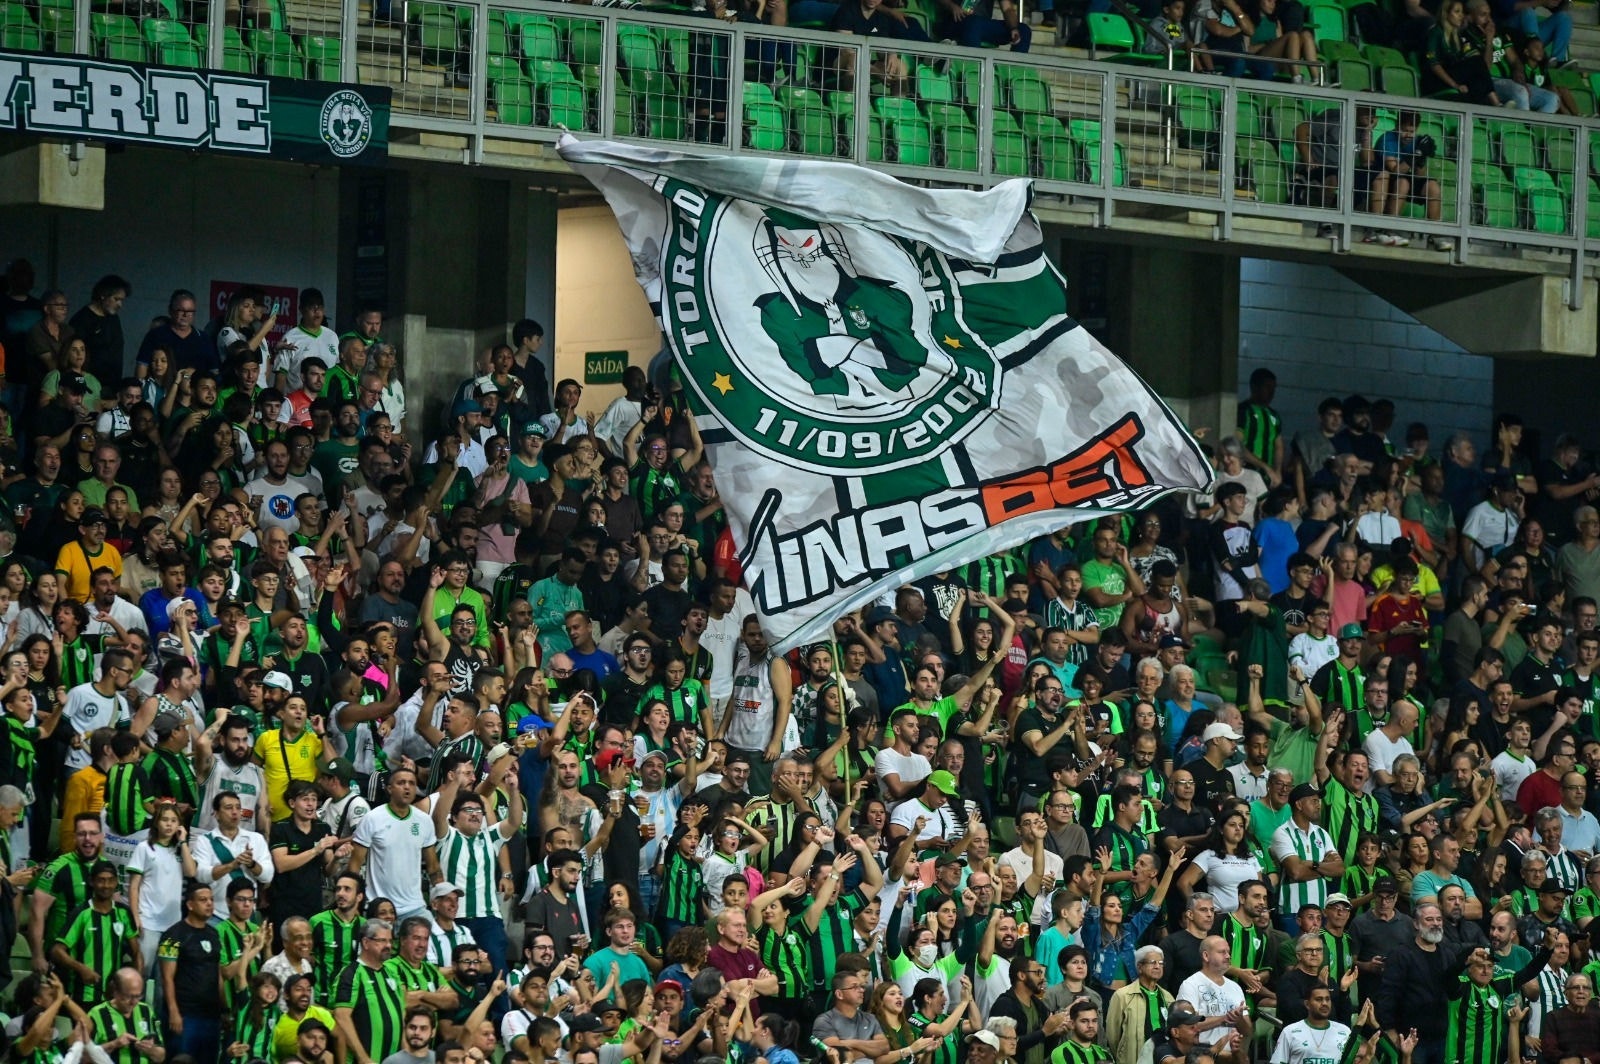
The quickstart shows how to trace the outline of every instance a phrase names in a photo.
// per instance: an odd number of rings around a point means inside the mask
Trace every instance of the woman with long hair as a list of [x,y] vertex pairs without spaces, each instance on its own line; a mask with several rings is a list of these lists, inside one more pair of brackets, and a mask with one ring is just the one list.
[[164,799],[158,801],[148,825],[148,836],[135,847],[127,866],[129,907],[137,920],[144,971],[152,972],[161,936],[182,917],[183,883],[197,875],[197,867],[189,847],[188,834],[174,802]]
[[246,978],[248,967],[242,966],[235,981],[239,989],[248,991],[247,1003],[243,1009],[237,1011],[232,1042],[225,1051],[228,1057],[238,1061],[273,1060],[273,1041],[276,1024],[283,1011],[280,1004],[281,985],[278,977],[270,972],[260,971]]
[[160,585],[159,557],[173,546],[167,521],[157,516],[145,516],[140,522],[133,538],[134,544],[131,552],[124,552],[121,588],[132,595],[136,601],[146,593]]
[[793,1049],[801,1027],[796,1021],[766,1012],[756,1020],[753,1043],[760,1056],[768,1064],[799,1064],[799,1059]]
[[673,980],[687,989],[706,964],[710,946],[709,936],[704,927],[698,924],[686,924],[669,937],[665,949],[665,959],[667,963],[660,975],[661,980]]
[[1237,888],[1241,883],[1262,878],[1262,869],[1250,842],[1249,817],[1236,810],[1231,810],[1216,821],[1204,845],[1179,880],[1179,889],[1185,898],[1194,893],[1200,880],[1204,877],[1207,892],[1215,898],[1218,912],[1232,912],[1238,908]]
[[917,1042],[930,1042],[931,1060],[942,1064],[956,1060],[960,1042],[958,1031],[972,1031],[983,1022],[977,1008],[970,977],[964,973],[960,975],[961,1005],[948,1011],[949,999],[946,981],[940,978],[921,979],[913,989],[910,999],[913,1011],[907,1022],[917,1036]]
[[1433,769],[1437,775],[1442,775],[1452,759],[1457,744],[1464,741],[1472,741],[1472,734],[1479,724],[1481,713],[1481,704],[1474,698],[1452,698],[1441,728],[1442,734],[1437,748],[1434,753]]
[[[658,929],[660,938],[671,942],[684,928],[701,922],[707,910],[705,884],[701,869],[703,858],[700,853],[701,832],[697,826],[686,824],[678,826],[664,845],[665,858],[651,928]],[[645,912],[642,907],[635,912]]]
[[25,640],[23,649],[27,649],[27,640],[33,636],[42,636],[47,644],[55,633],[54,608],[61,599],[60,577],[52,570],[40,573],[34,581],[31,594],[18,615],[18,634]]
[[817,935],[823,913],[833,901],[843,874],[853,863],[852,854],[843,854],[835,862],[833,876],[825,879],[809,905],[791,915],[788,905],[791,898],[798,904],[806,893],[806,877],[795,876],[782,886],[765,892],[758,897],[755,916],[759,923],[753,936],[763,964],[778,976],[778,990],[764,999],[775,1013],[794,1019],[807,1017],[812,984],[811,940]]
[[[1091,981],[1106,996],[1138,977],[1134,951],[1145,931],[1157,917],[1169,891],[1177,868],[1183,861],[1185,850],[1182,846],[1169,854],[1167,866],[1153,893],[1131,913],[1125,912],[1123,898],[1117,894],[1103,893],[1098,879],[1091,893],[1092,904],[1085,909],[1085,920],[1080,932],[1083,945],[1090,955]],[[1109,851],[1103,851],[1102,867],[1110,867]]]
[[[254,353],[255,361],[264,368],[270,357],[266,342],[277,321],[276,313],[267,314],[268,307],[264,292],[255,287],[241,287],[230,297],[226,305],[217,339],[218,356],[223,365],[227,366],[232,356],[234,344],[242,342],[249,351]],[[267,380],[261,375],[256,386],[266,386]]]
[[620,879],[613,879],[605,884],[605,910],[623,908],[640,916],[636,922],[637,937],[651,957],[659,960],[662,956],[662,945],[664,938],[655,926],[645,918],[648,911],[643,904],[637,884]]
[[874,987],[868,1003],[868,1011],[877,1021],[892,1050],[905,1050],[916,1041],[916,1035],[910,1026],[905,1008],[905,994],[894,980],[882,980]]
[[58,395],[61,380],[64,375],[81,377],[87,390],[84,400],[84,408],[96,414],[100,409],[102,385],[98,378],[87,370],[88,350],[83,338],[74,337],[67,344],[62,354],[61,366],[48,372],[42,380],[40,389],[41,401],[59,401]]
[[1424,835],[1417,833],[1406,836],[1401,845],[1399,866],[1395,872],[1395,878],[1399,887],[1399,895],[1402,900],[1410,898],[1413,880],[1415,876],[1428,869],[1432,863],[1429,839]]
[[[1463,32],[1466,21],[1465,8],[1462,0],[1445,0],[1438,8],[1434,25],[1428,32],[1422,64],[1424,93],[1430,96],[1453,91],[1460,102],[1500,106],[1483,53],[1471,35]],[[1417,119],[1414,112],[1401,112],[1400,124],[1403,128],[1408,113],[1414,126]]]
[[142,401],[149,403],[163,423],[171,416],[172,400],[176,398],[175,384],[180,373],[171,350],[158,346],[152,350],[146,373],[140,380]]

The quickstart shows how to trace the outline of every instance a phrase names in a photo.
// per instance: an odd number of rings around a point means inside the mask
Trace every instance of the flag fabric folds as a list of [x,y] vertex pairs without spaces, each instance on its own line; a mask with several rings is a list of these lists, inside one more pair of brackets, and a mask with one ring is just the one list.
[[922,189],[854,164],[747,157],[709,157],[568,136],[558,145],[561,155],[600,190],[618,219],[640,284],[657,315],[702,432],[748,585],[776,646],[785,648],[828,635],[833,619],[903,583],[950,569],[1086,518],[1141,506],[1174,489],[1206,489],[1213,475],[1196,442],[1156,393],[1067,314],[1066,283],[1046,256],[1027,181],[1008,181],[982,192]]

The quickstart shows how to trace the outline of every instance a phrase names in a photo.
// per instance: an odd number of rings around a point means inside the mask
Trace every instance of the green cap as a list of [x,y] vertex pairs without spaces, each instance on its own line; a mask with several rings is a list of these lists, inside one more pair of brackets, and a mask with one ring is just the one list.
[[926,783],[949,797],[958,797],[959,793],[954,775],[945,770],[936,770],[928,778]]

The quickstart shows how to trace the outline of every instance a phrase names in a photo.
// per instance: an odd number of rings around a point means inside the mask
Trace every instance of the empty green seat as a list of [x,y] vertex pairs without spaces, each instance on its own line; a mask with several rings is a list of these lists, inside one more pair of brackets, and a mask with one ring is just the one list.
[[1008,87],[1007,103],[1012,110],[1021,113],[1048,113],[1052,111],[1049,89],[1044,82],[1030,75],[1013,78]]
[[1259,137],[1263,135],[1263,118],[1260,105],[1254,98],[1242,94],[1237,97],[1236,114],[1236,137]]
[[1420,95],[1419,79],[1416,71],[1409,63],[1401,62],[1383,65],[1377,69],[1379,87],[1385,94],[1415,98]]
[[644,119],[647,136],[653,139],[684,140],[687,134],[687,124],[681,103],[676,96],[662,93],[651,93],[644,96]]
[[1501,123],[1495,133],[1497,148],[1496,153],[1502,165],[1509,167],[1538,167],[1539,160],[1532,132],[1526,128],[1512,127]]
[[308,75],[315,80],[331,81],[340,79],[341,42],[334,38],[313,35],[301,38],[300,45],[302,54],[306,62]]
[[22,51],[36,52],[42,50],[43,38],[40,28],[27,8],[21,4],[6,3],[0,5],[0,47]]
[[582,130],[588,127],[588,101],[586,89],[575,80],[554,80],[538,87],[538,94],[544,109],[545,124],[554,127],[565,127],[571,130]]
[[248,39],[250,50],[255,59],[258,72],[264,75],[297,78],[304,78],[304,65],[291,36],[285,31],[268,28],[260,28],[251,32]]
[[895,118],[887,122],[887,126],[894,148],[894,160],[903,165],[914,166],[932,166],[932,136],[927,121],[920,116]]
[[1341,59],[1334,66],[1336,80],[1339,87],[1345,91],[1358,92],[1369,91],[1373,86],[1373,72],[1365,61],[1358,59]]
[[1318,3],[1307,6],[1306,19],[1308,27],[1312,29],[1316,41],[1346,41],[1345,12],[1341,5],[1330,3]]
[[935,143],[940,153],[942,165],[953,170],[977,170],[979,163],[978,130],[962,115],[934,128]]
[[189,69],[200,69],[205,65],[203,57],[198,47],[191,39],[187,41],[168,41],[157,46],[152,57],[156,63],[165,66]]
[[1113,12],[1090,12],[1086,17],[1092,48],[1097,57],[1115,62],[1141,64],[1166,64],[1166,54],[1143,51],[1145,32],[1143,27],[1133,27],[1123,15]]
[[616,43],[619,62],[628,71],[661,70],[661,59],[658,41],[647,27],[618,25]]
[[783,109],[772,98],[768,89],[764,101],[751,89],[767,90],[766,86],[746,83],[743,111],[744,135],[744,145],[756,150],[779,152],[787,148],[787,117]]
[[534,120],[533,91],[531,84],[519,78],[498,79],[490,83],[492,101],[496,111],[496,119],[499,123],[511,125],[532,125]]
[[832,157],[838,153],[838,135],[836,121],[832,113],[823,107],[802,106],[798,107],[791,106],[789,111],[792,135],[795,143],[803,154],[815,156]]
[[[138,26],[132,18],[122,15],[95,12],[90,15],[92,41],[95,53],[109,59],[125,61],[142,61],[144,57],[144,46]],[[19,5],[13,5],[24,11]]]
[[46,50],[61,53],[72,52],[75,28],[74,23],[74,15],[70,7],[41,6],[38,13],[42,47]]
[[1030,172],[1030,163],[1027,142],[1016,122],[1008,113],[996,111],[992,116],[991,146],[994,172],[1004,176],[1027,176]]
[[1173,106],[1180,129],[1193,133],[1216,133],[1220,127],[1219,111],[1221,94],[1215,90],[1195,88],[1188,86],[1176,86],[1173,91]]

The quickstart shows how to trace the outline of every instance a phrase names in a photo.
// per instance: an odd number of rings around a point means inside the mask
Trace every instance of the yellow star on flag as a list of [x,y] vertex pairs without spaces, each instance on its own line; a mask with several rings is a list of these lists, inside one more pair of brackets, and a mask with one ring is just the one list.
[[728,374],[722,373],[715,374],[711,385],[718,390],[721,394],[726,395],[735,388]]
[[953,349],[962,349],[962,342],[957,338],[955,338],[947,335],[943,337],[943,343],[947,346]]

